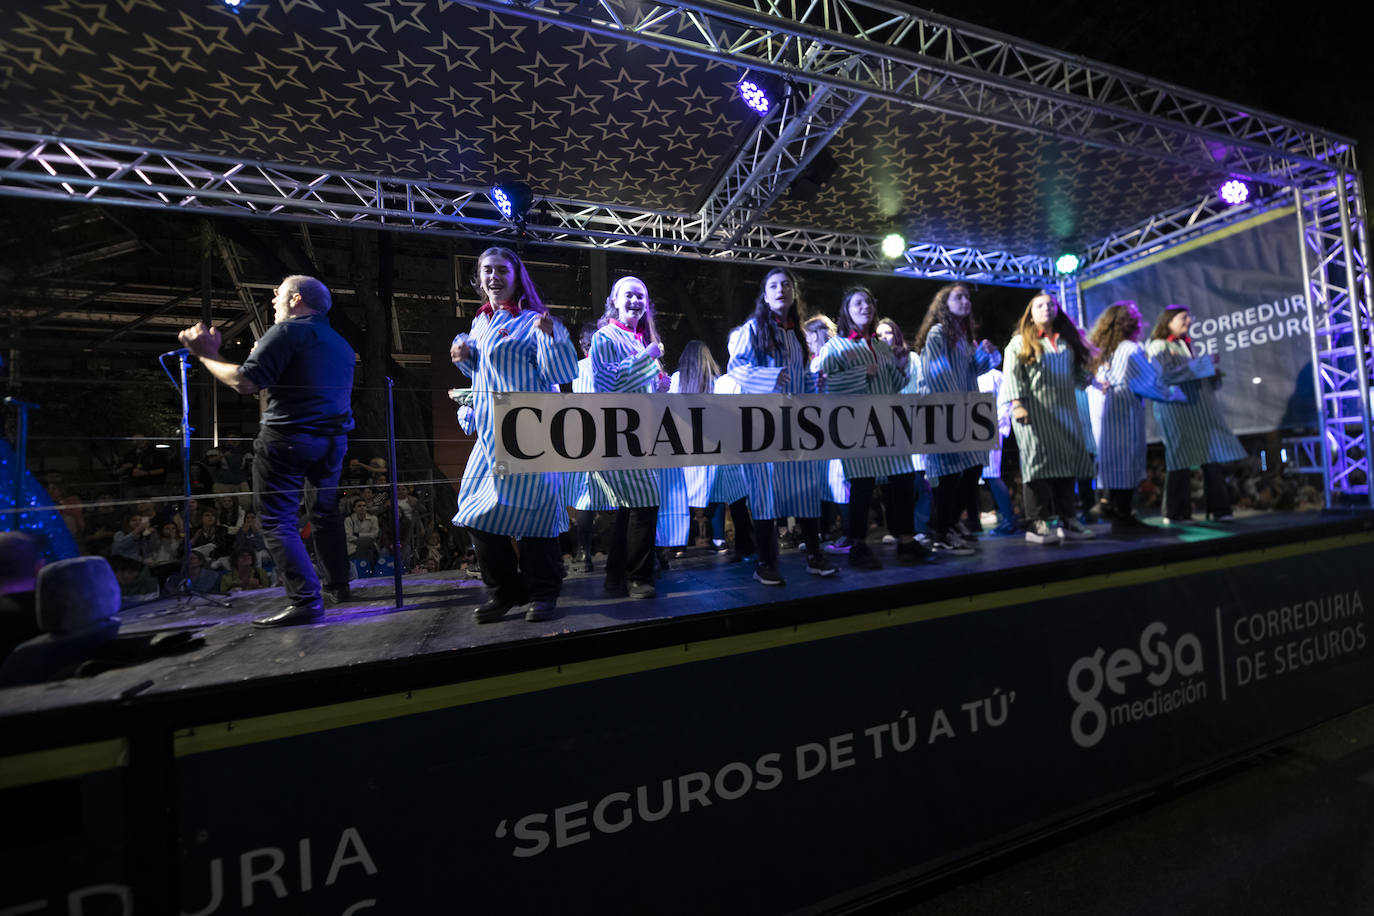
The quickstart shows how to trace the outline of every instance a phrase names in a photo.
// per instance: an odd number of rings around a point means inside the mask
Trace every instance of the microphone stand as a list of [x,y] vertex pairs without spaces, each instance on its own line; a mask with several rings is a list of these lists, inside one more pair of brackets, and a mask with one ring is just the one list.
[[[189,350],[182,348],[161,354],[158,358],[160,364],[179,393],[181,410],[183,501],[183,555],[180,581],[176,594],[179,602],[198,597],[224,608],[231,608],[231,600],[226,597],[221,598],[194,588],[190,578],[191,528],[190,507],[192,496],[189,470],[192,428],[189,421],[188,372]],[[169,356],[176,356],[179,361],[179,384],[163,360]]]

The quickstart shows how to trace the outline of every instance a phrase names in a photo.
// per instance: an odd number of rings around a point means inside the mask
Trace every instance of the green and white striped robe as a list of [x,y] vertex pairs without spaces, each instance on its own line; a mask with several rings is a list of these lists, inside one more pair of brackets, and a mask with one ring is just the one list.
[[1077,365],[1073,349],[1051,337],[1042,338],[1042,357],[1028,365],[1021,361],[1022,339],[1019,334],[1012,338],[1005,351],[1003,365],[1005,396],[1011,401],[1019,400],[1028,412],[1029,424],[1012,422],[1019,451],[1023,482],[1055,478],[1086,478],[1094,475],[1094,461],[1085,444],[1085,432],[1079,414],[1077,391],[1091,382],[1085,369]]
[[1153,406],[1165,446],[1166,468],[1170,471],[1187,469],[1205,464],[1235,461],[1246,457],[1246,451],[1229,427],[1216,400],[1213,362],[1206,356],[1194,356],[1188,339],[1150,340],[1146,347],[1149,357],[1159,363],[1165,382],[1179,386],[1187,399],[1180,402],[1155,402]]

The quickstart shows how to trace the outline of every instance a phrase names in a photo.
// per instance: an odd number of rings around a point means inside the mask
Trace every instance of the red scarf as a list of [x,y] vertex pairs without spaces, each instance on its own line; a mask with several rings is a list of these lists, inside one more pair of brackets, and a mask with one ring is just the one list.
[[790,331],[794,329],[794,323],[790,320],[785,322],[775,317],[774,316],[773,321],[776,327],[785,331]]
[[1169,335],[1167,339],[1168,342],[1172,342],[1181,341],[1191,349],[1191,340],[1189,336],[1185,335]]
[[632,328],[621,323],[618,319],[612,318],[610,323],[634,335],[636,339],[642,346],[646,345],[646,340],[642,331]]
[[874,335],[870,334],[865,335],[857,331],[851,331],[848,335],[848,340],[862,340],[867,346],[871,353],[875,353],[872,341]]
[[[513,317],[517,316],[521,313],[521,308],[518,302],[503,302],[498,307],[504,309]],[[489,301],[480,307],[477,313],[477,317],[484,315],[491,317],[494,316],[494,310]]]
[[1057,348],[1060,336],[1057,332],[1051,335],[1047,334],[1043,329],[1037,328],[1037,333],[1039,338],[1044,338],[1049,337]]

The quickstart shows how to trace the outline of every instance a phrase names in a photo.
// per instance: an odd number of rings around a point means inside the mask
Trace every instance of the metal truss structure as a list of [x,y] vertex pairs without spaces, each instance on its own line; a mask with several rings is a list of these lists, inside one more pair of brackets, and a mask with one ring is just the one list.
[[[1369,284],[1364,204],[1350,140],[1304,125],[886,0],[675,0],[648,4],[623,0],[461,0],[463,6],[655,47],[780,77],[800,90],[759,125],[696,213],[671,213],[586,201],[547,199],[528,217],[527,237],[542,243],[707,258],[736,256],[812,269],[964,279],[1028,287],[1051,285],[1058,279],[1047,258],[918,242],[896,263],[880,255],[878,237],[767,224],[767,210],[866,101],[876,99],[1143,157],[1209,173],[1246,177],[1269,189],[1257,204],[1226,210],[1210,199],[1192,202],[1088,246],[1082,275],[1091,277],[1273,205],[1291,189],[1302,227],[1318,399],[1322,407],[1327,493],[1369,494]],[[440,184],[14,133],[0,133],[0,193],[49,198],[486,237],[516,234],[486,198],[486,187]]]
[[1342,173],[1326,186],[1294,190],[1302,244],[1302,261],[1310,322],[1314,391],[1321,418],[1320,454],[1325,477],[1327,506],[1335,493],[1347,499],[1363,494],[1363,501],[1374,507],[1374,489],[1370,482],[1371,462],[1368,445],[1371,440],[1370,375],[1374,368],[1370,344],[1371,291],[1363,194],[1357,179]]

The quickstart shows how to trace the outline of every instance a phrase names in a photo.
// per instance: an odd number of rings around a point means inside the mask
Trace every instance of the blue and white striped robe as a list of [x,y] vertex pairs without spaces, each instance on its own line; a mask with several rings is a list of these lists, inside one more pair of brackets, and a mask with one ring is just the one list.
[[1150,340],[1146,348],[1148,355],[1159,364],[1165,381],[1179,386],[1186,398],[1183,402],[1154,402],[1154,409],[1161,431],[1165,447],[1167,471],[1182,470],[1210,463],[1225,463],[1246,457],[1245,449],[1231,432],[1217,401],[1212,377],[1216,371],[1209,357],[1194,356],[1187,341]]
[[478,314],[469,333],[456,336],[455,342],[467,338],[470,354],[468,361],[454,363],[473,380],[473,417],[478,438],[466,466],[460,486],[454,525],[516,537],[555,537],[569,527],[561,492],[559,474],[553,472],[496,476],[493,471],[495,434],[492,393],[515,391],[545,392],[576,377],[577,353],[564,326],[555,320],[552,337],[534,328],[542,314],[527,308],[514,317],[504,309],[496,309],[493,315]]
[[[971,392],[978,390],[978,375],[998,365],[1000,357],[970,345],[966,340],[959,340],[951,347],[941,324],[935,324],[930,329],[922,351],[917,356],[919,370],[916,392],[923,395],[940,393]],[[983,465],[987,460],[986,450],[954,453],[933,453],[926,456],[927,475],[933,477],[941,477],[959,473],[969,468]]]
[[[600,489],[589,485],[589,473],[585,471],[563,472],[563,491],[565,504],[581,511],[607,511],[615,507],[605,498]],[[591,362],[589,357],[578,361],[578,374],[572,383],[572,392],[577,393],[591,393],[593,389]]]
[[[804,347],[792,332],[786,332],[770,321],[766,333],[772,333],[780,343],[781,357],[765,356],[759,345],[757,322],[752,319],[730,333],[728,372],[739,385],[742,392],[751,394],[782,393],[807,394],[816,392],[816,376],[809,371]],[[825,461],[793,461],[770,463],[752,463],[745,466],[751,511],[756,520],[779,519],[788,517],[815,518],[820,516],[822,491],[825,483]],[[788,372],[788,383],[784,386],[778,382],[783,368]]]
[[998,431],[997,448],[990,450],[982,472],[983,479],[1000,478],[1003,451],[1001,442],[1011,434],[1011,409],[1009,401],[1001,396],[1003,374],[1000,369],[991,369],[978,377],[978,391],[993,394],[996,399],[998,421],[997,425]]
[[[922,384],[921,377],[921,365],[919,357],[913,352],[908,352],[905,382],[900,390],[901,394],[911,394],[918,393]],[[920,472],[926,472],[928,464],[928,456],[924,453],[918,452],[911,455],[911,462],[914,470]]]
[[1004,390],[1009,401],[1020,400],[1029,415],[1029,424],[1013,422],[1012,426],[1020,453],[1020,462],[1023,482],[1055,478],[1083,479],[1094,475],[1094,462],[1084,440],[1085,432],[1079,414],[1076,391],[1091,382],[1087,372],[1077,365],[1073,348],[1050,337],[1040,339],[1043,347],[1040,358],[1028,365],[1021,362],[1022,336],[1016,333],[1007,346],[1002,366]]
[[[594,391],[598,393],[654,393],[661,369],[659,361],[647,354],[645,346],[634,333],[611,322],[597,330],[591,341],[589,357],[591,361]],[[656,469],[637,468],[633,469],[590,471],[589,487],[601,489],[602,497],[618,508],[638,508],[658,506],[660,502],[658,475]]]
[[[834,337],[827,341],[819,357],[820,371],[825,374],[827,392],[831,394],[854,395],[895,394],[902,388],[906,380],[896,366],[890,349],[884,341],[875,337],[852,339]],[[904,454],[888,456],[841,458],[846,480],[883,477],[910,472],[910,461]],[[875,366],[877,371],[870,376],[868,366]]]
[[1097,369],[1096,384],[1088,390],[1092,433],[1097,445],[1099,485],[1109,489],[1133,489],[1147,476],[1146,455],[1146,429],[1143,397],[1161,401],[1170,399],[1177,390],[1165,383],[1159,367],[1148,358],[1142,344],[1128,340],[1120,343],[1111,357]]
[[[831,459],[825,462],[825,482],[822,492],[823,501],[834,503],[838,505],[847,505],[849,500],[849,483],[845,476],[841,459]],[[811,371],[818,374],[818,388],[822,391],[828,390],[823,375],[820,375],[820,357],[816,356],[811,360],[810,367]]]

